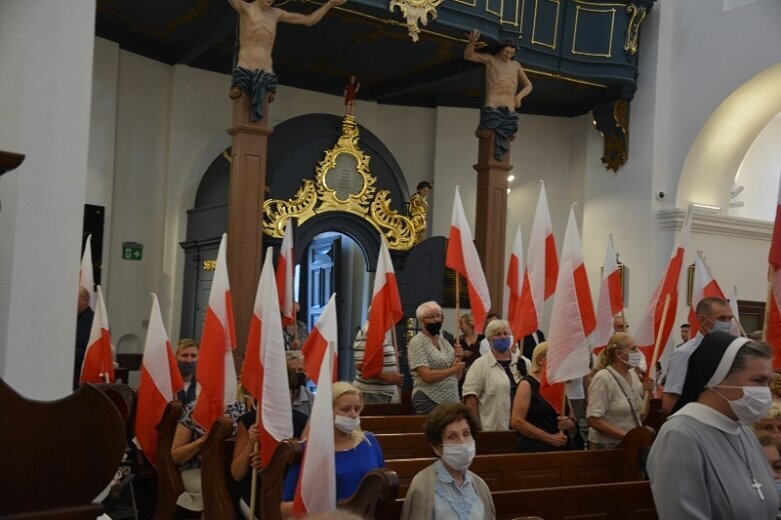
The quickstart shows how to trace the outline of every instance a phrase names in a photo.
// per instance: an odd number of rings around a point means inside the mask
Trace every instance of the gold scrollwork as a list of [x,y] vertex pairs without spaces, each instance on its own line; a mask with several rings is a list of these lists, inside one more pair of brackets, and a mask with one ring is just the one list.
[[335,211],[348,212],[366,219],[387,239],[389,248],[396,250],[409,250],[420,241],[426,226],[427,205],[410,205],[410,216],[401,215],[390,207],[389,190],[377,190],[375,177],[370,174],[370,157],[359,148],[359,129],[353,116],[347,115],[343,121],[341,134],[334,147],[326,151],[323,159],[317,164],[315,181],[307,179],[291,200],[268,199],[263,204],[263,229],[265,234],[274,237],[283,237],[287,218],[296,218],[299,225],[319,214]]
[[205,271],[212,271],[216,270],[217,260],[215,259],[206,259],[208,260],[203,260],[202,266],[202,270]]
[[647,8],[642,6],[639,7],[634,4],[629,4],[626,9],[630,16],[627,32],[626,41],[624,46],[624,50],[631,55],[635,55],[638,49],[639,29],[647,14]]
[[414,42],[419,41],[420,25],[426,26],[428,22],[428,17],[430,14],[432,20],[437,20],[437,7],[441,4],[443,0],[391,0],[389,6],[389,10],[392,14],[397,7],[406,20],[406,24],[410,38]]

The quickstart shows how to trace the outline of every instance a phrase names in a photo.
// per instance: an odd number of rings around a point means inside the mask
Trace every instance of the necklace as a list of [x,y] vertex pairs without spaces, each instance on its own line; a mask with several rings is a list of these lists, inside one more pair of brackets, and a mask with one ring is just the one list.
[[765,499],[762,489],[763,485],[757,481],[752,470],[746,450],[742,440],[742,431],[738,431],[738,441],[740,445],[743,456],[741,454],[728,438],[726,433],[724,433],[725,439],[729,445],[735,452],[738,457],[744,464],[749,473],[752,482],[751,487],[755,489],[760,500],[764,501]]

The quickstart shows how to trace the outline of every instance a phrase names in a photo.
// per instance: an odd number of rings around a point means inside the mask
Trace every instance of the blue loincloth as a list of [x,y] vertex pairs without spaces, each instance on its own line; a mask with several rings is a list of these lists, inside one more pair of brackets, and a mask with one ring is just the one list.
[[251,70],[241,67],[237,67],[233,70],[231,87],[237,86],[246,94],[251,97],[250,121],[255,122],[260,121],[263,116],[263,105],[268,92],[276,93],[278,81],[276,74],[263,71],[264,70]]
[[503,156],[509,149],[509,145],[508,141],[518,130],[518,116],[515,111],[511,111],[506,107],[482,107],[480,114],[480,119],[479,128],[484,128],[494,131],[495,135],[495,148],[494,155],[497,161],[501,161]]

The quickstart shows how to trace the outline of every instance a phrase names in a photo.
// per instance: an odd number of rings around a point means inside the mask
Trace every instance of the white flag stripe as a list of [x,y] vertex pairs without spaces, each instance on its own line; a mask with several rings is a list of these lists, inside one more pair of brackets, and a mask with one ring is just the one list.
[[541,327],[542,323],[545,295],[546,267],[546,239],[553,231],[548,206],[545,186],[542,182],[531,233],[526,268],[528,270],[530,290],[536,311],[538,327]]
[[157,295],[152,293],[153,299],[143,356],[143,366],[149,374],[156,388],[166,401],[174,400],[169,364],[168,351],[168,337],[163,323]]
[[208,306],[215,315],[222,325],[225,335],[224,391],[223,402],[226,407],[236,401],[237,380],[233,356],[233,346],[231,342],[230,325],[227,318],[226,297],[230,290],[227,266],[227,234],[223,234],[218,252],[215,271],[208,302]]
[[95,292],[94,275],[91,247],[91,234],[87,236],[81,262],[80,273],[80,287],[85,287],[89,295],[89,307],[94,310],[96,309],[95,304],[96,296]]
[[[335,301],[336,293],[333,293],[322,313],[315,324],[315,326],[319,331],[322,337],[328,341],[330,349],[333,355],[337,355],[338,330],[337,323],[336,303]],[[331,381],[331,375],[329,375],[325,381]]]
[[381,245],[373,288],[373,298],[385,287],[387,280],[387,275],[395,272],[390,256],[389,250],[386,243],[385,239],[381,234]]
[[613,317],[608,280],[611,274],[618,270],[612,235],[609,235],[606,250],[603,267],[598,304],[596,312],[597,325],[592,337],[592,347],[600,347],[606,344],[613,332]]

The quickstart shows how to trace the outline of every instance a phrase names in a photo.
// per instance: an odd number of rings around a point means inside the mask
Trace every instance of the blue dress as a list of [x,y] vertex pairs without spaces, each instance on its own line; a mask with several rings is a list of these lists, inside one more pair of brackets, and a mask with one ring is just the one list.
[[[357,489],[364,475],[370,471],[384,466],[384,456],[378,442],[372,433],[364,431],[365,439],[355,448],[335,453],[336,484],[337,500],[342,500],[350,497]],[[296,464],[289,467],[285,478],[282,497],[282,501],[293,501],[300,471],[300,464]]]

